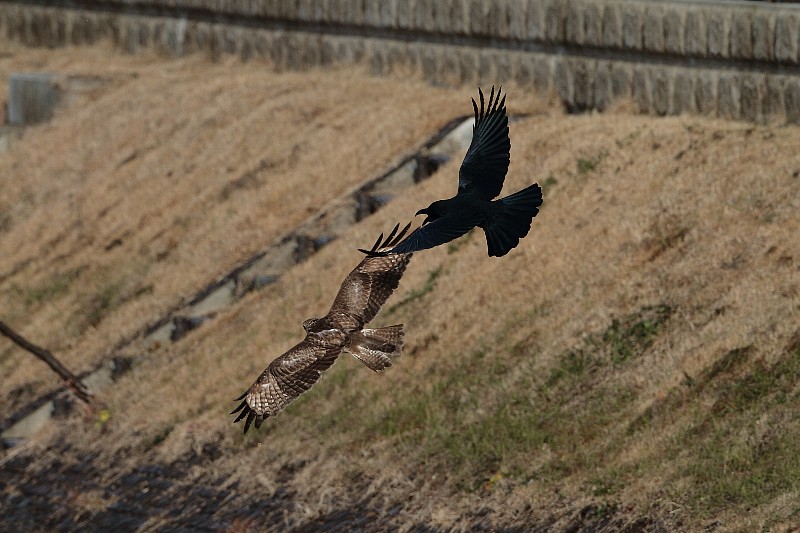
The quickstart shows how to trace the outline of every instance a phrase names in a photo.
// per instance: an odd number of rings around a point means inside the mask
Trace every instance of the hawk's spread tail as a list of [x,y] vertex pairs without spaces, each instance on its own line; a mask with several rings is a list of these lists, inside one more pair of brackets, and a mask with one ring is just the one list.
[[392,358],[397,357],[401,354],[404,334],[403,324],[375,329],[364,329],[352,335],[351,342],[346,350],[361,361],[373,371],[379,372],[384,370],[392,365]]
[[542,191],[538,184],[534,184],[522,190],[492,203],[493,211],[490,220],[482,225],[486,235],[489,256],[503,256],[518,244],[520,239],[526,236],[530,229],[532,220],[537,215],[542,202]]

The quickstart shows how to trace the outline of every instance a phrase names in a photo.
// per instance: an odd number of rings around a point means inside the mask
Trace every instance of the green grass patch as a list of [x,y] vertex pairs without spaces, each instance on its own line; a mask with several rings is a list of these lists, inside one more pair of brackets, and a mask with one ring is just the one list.
[[85,326],[89,326],[96,327],[105,317],[109,313],[121,305],[124,300],[121,293],[121,282],[117,281],[112,281],[100,287],[97,292],[85,299],[81,310],[82,318],[81,322]]
[[636,312],[621,318],[614,318],[608,328],[602,332],[589,335],[581,347],[564,352],[555,367],[551,369],[547,384],[551,386],[566,378],[581,379],[594,370],[609,364],[618,365],[641,355],[650,347],[672,313],[672,309],[668,305],[661,304],[656,306],[647,306]]
[[702,377],[704,381],[708,382],[720,376],[729,374],[733,372],[745,362],[753,351],[753,345],[737,348],[729,351],[722,357],[716,361],[707,369],[703,372]]
[[547,386],[554,386],[560,381],[568,377],[581,378],[587,374],[592,369],[598,365],[598,361],[589,350],[583,349],[566,351],[559,359],[558,365],[551,369],[549,377],[547,381]]
[[[768,504],[783,496],[800,492],[800,417],[800,395],[796,392],[800,379],[800,349],[788,350],[772,364],[753,359],[755,347],[749,345],[726,352],[695,379],[688,378],[660,400],[656,401],[629,425],[626,438],[630,441],[639,430],[657,434],[680,423],[682,429],[648,454],[627,466],[632,472],[641,471],[653,475],[660,470],[665,457],[680,457],[678,469],[663,481],[666,491],[676,490],[673,497],[684,505],[689,516],[701,519],[717,516],[727,509],[751,509]],[[603,495],[609,470],[601,470],[595,486]],[[789,519],[775,516],[773,520]]]
[[661,426],[665,425],[665,421],[675,414],[681,406],[685,404],[690,397],[690,392],[683,387],[677,387],[670,390],[664,398],[657,399],[629,424],[626,431],[628,435],[632,435],[640,431],[651,429],[657,424]]
[[614,469],[610,469],[590,478],[589,483],[590,490],[593,496],[607,496],[615,494],[623,488],[624,480],[627,473]]
[[727,353],[707,371],[705,375],[716,377],[718,381],[706,389],[717,397],[711,409],[700,410],[697,419],[682,435],[673,451],[690,455],[684,474],[691,478],[692,492],[687,497],[698,514],[705,517],[731,506],[754,507],[768,502],[783,494],[800,491],[800,419],[795,415],[800,409],[800,395],[792,393],[800,379],[800,349],[787,353],[770,366],[758,360],[745,373],[719,381],[732,367],[739,367],[753,350],[750,346]]
[[727,352],[701,373],[697,379],[685,374],[685,381],[679,386],[671,389],[663,398],[656,400],[628,426],[628,433],[632,434],[644,429],[653,427],[654,423],[663,426],[669,418],[690,402],[696,400],[707,388],[716,393],[721,390],[723,391],[721,397],[725,397],[725,389],[731,387],[732,376],[749,358],[754,350],[753,345],[749,345],[731,350]]
[[641,354],[651,346],[661,328],[672,312],[668,306],[663,305],[652,307],[646,307],[636,314],[630,315],[624,319],[614,319],[608,329],[603,333],[601,341],[603,345],[607,346],[611,362],[615,364],[620,364]]
[[576,162],[576,168],[578,176],[582,176],[595,170],[596,168],[603,159],[608,156],[608,151],[602,148],[595,156],[588,158],[578,158]]
[[84,268],[77,268],[71,270],[57,273],[40,285],[28,288],[20,288],[19,291],[26,305],[31,306],[38,305],[46,301],[51,301],[67,294],[73,284],[79,277]]
[[543,181],[541,185],[543,189],[547,189],[554,186],[559,182],[551,172]]
[[71,323],[79,333],[90,327],[96,327],[111,313],[128,302],[152,293],[155,287],[151,284],[131,287],[130,280],[116,272],[111,279],[107,279],[94,293],[84,295],[80,300],[80,305],[71,318]]
[[[521,481],[532,479],[557,479],[600,466],[606,458],[608,429],[635,396],[627,386],[609,383],[587,388],[585,381],[564,381],[556,391],[546,386],[538,372],[517,370],[515,360],[507,351],[494,353],[479,349],[456,365],[443,363],[426,375],[426,382],[408,393],[385,398],[366,422],[364,435],[392,437],[427,465],[447,472],[456,489],[471,491],[489,487],[498,474]],[[541,454],[548,449],[551,459],[535,467],[530,462]],[[608,482],[604,491],[618,490],[622,485]]]
[[757,361],[749,373],[722,386],[712,410],[713,414],[722,414],[730,412],[742,413],[752,408],[759,408],[777,404],[785,404],[789,398],[789,393],[800,380],[800,350],[797,350],[778,360],[773,366],[768,366],[761,361]]
[[0,234],[4,233],[10,230],[13,224],[13,220],[11,215],[8,211],[6,206],[0,204]]
[[[713,422],[706,426],[705,434],[690,448],[692,459],[686,470],[692,481],[693,489],[688,501],[693,502],[696,511],[702,515],[712,514],[727,507],[736,506],[752,507],[769,502],[783,494],[800,492],[800,422],[784,425],[774,434],[760,435],[752,420],[742,418],[734,421]],[[794,404],[795,412],[800,405]]]

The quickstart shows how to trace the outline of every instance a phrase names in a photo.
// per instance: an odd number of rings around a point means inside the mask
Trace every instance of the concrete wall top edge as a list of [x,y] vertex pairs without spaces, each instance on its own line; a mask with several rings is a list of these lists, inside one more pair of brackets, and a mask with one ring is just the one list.
[[[79,8],[91,4],[123,5],[133,9],[137,6],[170,9],[203,9],[223,13],[248,14],[281,17],[302,18],[313,15],[314,11],[342,7],[346,10],[352,10],[350,4],[361,5],[356,0],[299,0],[291,1],[265,0],[81,0],[43,1],[5,0],[10,3],[47,5],[54,7],[68,7]],[[701,10],[711,7],[722,7],[735,10],[787,11],[800,12],[800,3],[771,2],[764,0],[595,0],[591,2],[576,0],[528,0],[540,1],[544,4],[582,4],[593,5],[601,11],[607,4],[632,4],[644,7],[649,5],[674,6],[686,9]],[[485,12],[492,11],[490,6],[528,3],[523,0],[481,0]],[[452,4],[454,0],[419,0],[411,8],[431,4],[433,10],[438,11],[440,4]],[[383,3],[395,5],[402,3],[408,5],[412,0],[379,0]],[[455,0],[460,3],[469,4],[469,0]],[[447,8],[440,11],[447,12]]]
[[774,68],[792,68],[800,64],[800,4],[791,5],[745,0],[383,0],[379,3],[366,0],[4,0],[1,4],[22,9],[30,8],[91,11],[104,16],[133,15],[211,24],[219,23],[271,30],[300,31],[403,40],[420,39],[435,44],[486,46],[528,51],[561,48],[570,53],[585,53],[596,56],[619,52],[665,58],[669,61],[702,60],[764,64]]
[[555,91],[571,110],[602,109],[615,98],[631,97],[642,111],[663,114],[698,112],[762,122],[771,115],[785,116],[788,122],[800,124],[800,12],[753,2],[738,2],[750,8],[731,11],[722,0],[693,6],[682,1],[588,0],[513,0],[486,2],[482,0],[387,0],[377,9],[367,7],[367,0],[62,0],[0,1],[0,31],[30,46],[55,46],[89,44],[106,37],[131,54],[148,47],[172,57],[201,51],[215,60],[227,54],[238,54],[245,60],[255,57],[271,60],[278,70],[341,64],[367,64],[371,73],[413,72],[433,83],[457,84],[514,80],[542,92]]

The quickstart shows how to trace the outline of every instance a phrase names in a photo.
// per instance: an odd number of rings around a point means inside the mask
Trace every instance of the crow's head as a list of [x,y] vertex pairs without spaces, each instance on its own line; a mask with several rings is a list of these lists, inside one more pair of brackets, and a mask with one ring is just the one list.
[[439,208],[439,201],[433,203],[428,207],[420,210],[416,212],[416,215],[427,215],[425,219],[422,223],[423,226],[428,223],[436,220],[442,216],[443,214]]
[[431,213],[428,208],[423,208],[425,209],[421,209],[416,212],[415,216],[422,215],[427,215],[425,219],[422,223],[422,225],[424,225],[430,221],[429,219],[431,215]]

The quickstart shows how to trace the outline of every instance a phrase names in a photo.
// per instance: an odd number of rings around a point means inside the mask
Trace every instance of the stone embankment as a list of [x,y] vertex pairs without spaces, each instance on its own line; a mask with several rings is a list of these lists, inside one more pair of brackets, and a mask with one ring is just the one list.
[[433,83],[462,84],[515,82],[542,92],[555,91],[570,111],[606,108],[615,98],[633,98],[641,111],[657,114],[699,113],[758,122],[774,119],[800,122],[800,6],[746,1],[522,0],[388,0],[377,2],[358,0],[55,0],[44,2],[0,1],[0,32],[31,46],[81,45],[109,38],[118,48],[133,53],[149,48],[174,56],[203,51],[213,58],[236,53],[244,59],[263,58],[280,68],[301,69],[338,63],[363,63],[376,75],[413,72]]

